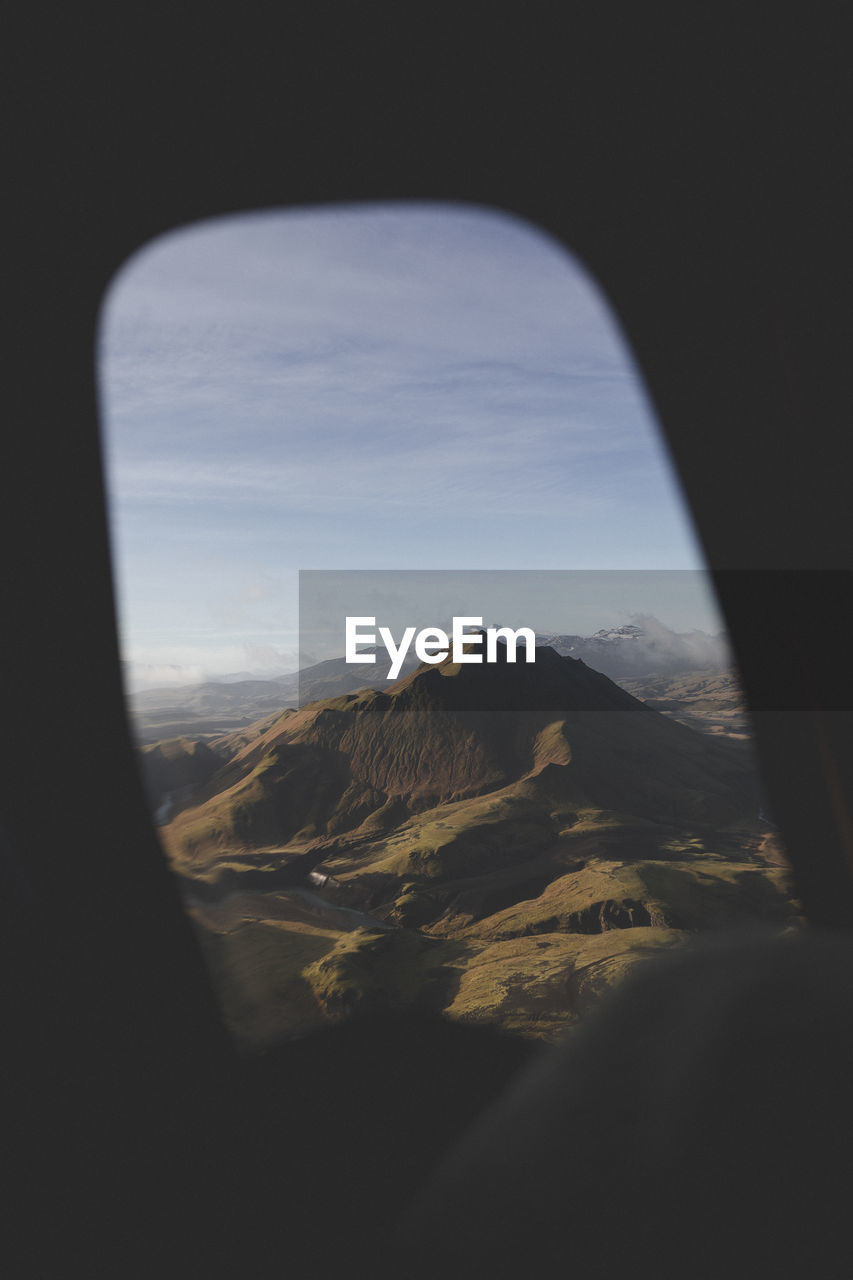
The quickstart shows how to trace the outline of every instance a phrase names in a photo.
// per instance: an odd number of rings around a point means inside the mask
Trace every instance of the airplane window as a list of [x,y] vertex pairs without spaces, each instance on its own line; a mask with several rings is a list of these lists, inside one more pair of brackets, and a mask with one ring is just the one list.
[[673,470],[624,338],[596,284],[562,246],[516,217],[476,206],[403,203],[258,212],[186,226],[141,249],[115,277],[102,307],[98,356],[104,448],[125,687],[151,810],[232,1032],[247,1049],[371,1010],[421,1008],[547,1040],[574,1024],[636,963],[712,929],[799,927],[780,842],[763,800],[726,634]]

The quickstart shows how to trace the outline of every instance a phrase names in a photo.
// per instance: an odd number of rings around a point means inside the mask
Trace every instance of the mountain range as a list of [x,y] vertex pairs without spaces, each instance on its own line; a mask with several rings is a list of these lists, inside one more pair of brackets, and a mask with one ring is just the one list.
[[420,1004],[475,1021],[485,1019],[526,1034],[550,1037],[582,1014],[591,999],[643,956],[684,941],[693,931],[759,922],[785,928],[797,920],[776,838],[759,816],[762,802],[756,773],[744,745],[695,731],[646,705],[586,663],[543,646],[534,664],[422,666],[383,690],[363,689],[276,713],[198,747],[188,739],[168,746],[175,769],[207,775],[182,784],[161,837],[184,891],[232,1026],[245,1041],[257,1042],[372,1008]]
[[[129,704],[138,738],[145,743],[184,733],[215,733],[249,724],[268,712],[340,695],[366,687],[387,688],[387,663],[348,664],[341,656],[305,666],[301,671],[273,678],[243,678],[243,672],[191,685],[172,685],[129,693]],[[583,660],[586,664],[614,679],[674,675],[702,670],[721,672],[731,664],[730,653],[723,637],[697,632],[675,633],[652,618],[646,618],[642,627],[635,624],[600,630],[591,636],[537,634],[537,647],[552,647],[558,654]],[[418,659],[410,651],[400,672],[404,676],[418,668]]]
[[724,634],[713,635],[697,630],[687,633],[676,633],[651,617],[646,617],[641,625],[629,624],[600,630],[588,637],[569,635],[537,635],[537,644],[553,647],[559,654],[581,659],[598,670],[614,678],[655,674],[672,675],[698,670],[728,668],[732,662],[730,647]]

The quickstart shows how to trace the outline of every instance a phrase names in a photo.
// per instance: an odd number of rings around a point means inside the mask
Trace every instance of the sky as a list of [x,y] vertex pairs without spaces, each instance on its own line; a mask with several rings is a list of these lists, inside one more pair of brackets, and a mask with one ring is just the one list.
[[[272,675],[297,665],[297,570],[702,570],[703,560],[654,416],[623,337],[594,281],[560,244],[516,217],[476,206],[403,203],[257,212],[201,222],[165,235],[136,253],[115,276],[102,306],[97,360],[120,634],[132,685],[185,681],[241,671]],[[683,572],[646,609],[675,631],[723,629],[707,587],[685,592]],[[638,609],[617,589],[600,606],[599,626],[624,624]],[[572,630],[558,608],[543,630]]]

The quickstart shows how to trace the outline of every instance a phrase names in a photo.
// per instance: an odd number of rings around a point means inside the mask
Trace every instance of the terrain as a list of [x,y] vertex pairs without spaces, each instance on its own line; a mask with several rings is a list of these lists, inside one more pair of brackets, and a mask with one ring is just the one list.
[[[130,691],[129,705],[138,741],[150,744],[174,736],[188,735],[212,737],[251,724],[268,713],[368,688],[387,689],[387,662],[347,663],[342,656],[303,665],[301,671],[262,680],[241,673],[215,681]],[[731,656],[722,638],[701,632],[675,633],[650,617],[644,628],[634,624],[599,631],[591,636],[559,634],[537,635],[537,646],[553,648],[559,655],[583,660],[587,665],[621,683],[638,682],[637,696],[644,697],[643,680],[664,680],[690,675],[710,680],[727,674]],[[410,650],[403,662],[401,678],[416,670],[418,661]]]
[[[667,716],[583,662],[543,646],[534,664],[422,666],[384,690],[365,689],[278,712],[199,744],[187,738],[145,749],[166,781],[200,775],[169,788],[172,803],[160,835],[196,926],[228,1021],[239,1041],[251,1046],[375,1009],[419,1007],[552,1040],[634,965],[707,929],[796,928],[798,913],[775,832],[761,816],[763,804],[747,741],[731,739],[711,723],[713,698],[701,690],[720,673],[693,676],[697,686],[656,687]],[[722,724],[734,706],[735,685],[715,688]]]
[[745,743],[751,736],[751,725],[737,677],[733,671],[710,668],[664,675],[654,674],[622,678],[620,682],[624,688],[642,700],[650,707],[692,728]]

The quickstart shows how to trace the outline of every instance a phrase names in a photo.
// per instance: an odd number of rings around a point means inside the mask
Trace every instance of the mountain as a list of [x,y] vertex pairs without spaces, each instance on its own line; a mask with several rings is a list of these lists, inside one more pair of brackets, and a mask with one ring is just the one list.
[[[351,664],[341,657],[307,665],[298,673],[267,679],[227,677],[194,685],[174,686],[131,692],[129,702],[138,738],[145,743],[171,736],[217,734],[249,724],[269,712],[338,696],[365,688],[388,689],[386,660]],[[537,634],[537,647],[552,648],[562,656],[570,656],[615,679],[673,675],[701,670],[721,671],[731,659],[724,639],[701,632],[675,633],[648,617],[641,626],[633,624],[601,630],[590,636]],[[418,668],[418,661],[411,649],[403,663],[401,675],[406,676]]]
[[534,663],[494,665],[424,665],[389,688],[348,694],[277,714],[210,744],[226,761],[160,833],[182,885],[233,1027],[250,1042],[289,1033],[363,1009],[421,1003],[464,1018],[492,1020],[527,1034],[551,1036],[579,1015],[597,993],[645,955],[680,942],[695,930],[761,921],[781,927],[795,918],[774,836],[760,820],[758,780],[742,745],[700,734],[645,705],[585,663],[541,648]]
[[[157,742],[165,737],[202,734],[215,735],[250,724],[270,712],[348,693],[366,687],[387,688],[387,662],[350,664],[342,657],[310,665],[300,672],[269,679],[224,679],[196,684],[147,689],[129,693],[129,704],[137,737],[142,742]],[[407,675],[420,664],[411,652],[403,662],[402,673]]]
[[251,724],[265,714],[296,703],[298,698],[299,680],[296,674],[276,678],[227,681],[210,681],[192,685],[169,686],[128,693],[128,703],[137,739],[141,742],[150,743],[177,736],[219,735],[228,730]]
[[454,665],[449,658],[439,665],[421,668],[384,691],[367,690],[281,714],[237,750],[217,784],[229,784],[203,805],[191,824],[194,834],[203,818],[210,817],[215,837],[186,836],[184,847],[195,854],[220,847],[223,836],[246,845],[300,841],[351,831],[393,809],[396,818],[518,783],[573,804],[624,811],[653,820],[669,817],[729,821],[758,808],[756,795],[729,751],[649,709],[602,674],[546,648],[538,651],[536,664]]
[[612,678],[637,677],[654,674],[671,676],[690,671],[728,668],[733,660],[725,635],[713,636],[697,630],[687,633],[674,632],[652,617],[643,618],[642,625],[630,624],[598,631],[590,637],[571,635],[537,635],[537,644],[550,646],[561,655],[577,658]]
[[[203,683],[224,684],[247,681],[274,680],[292,674],[298,668],[299,656],[295,651],[291,656],[283,652],[272,665],[266,663],[253,669],[220,673],[195,664],[190,665],[174,663],[147,663],[136,660],[122,659],[121,663],[123,682],[131,697],[151,692],[159,695],[169,691],[193,688]],[[317,660],[303,655],[303,665],[309,665]]]
[[205,741],[182,738],[175,738],[144,747],[139,752],[140,769],[151,809],[157,823],[164,822],[170,816],[221,769],[224,762],[223,757],[211,749]]

